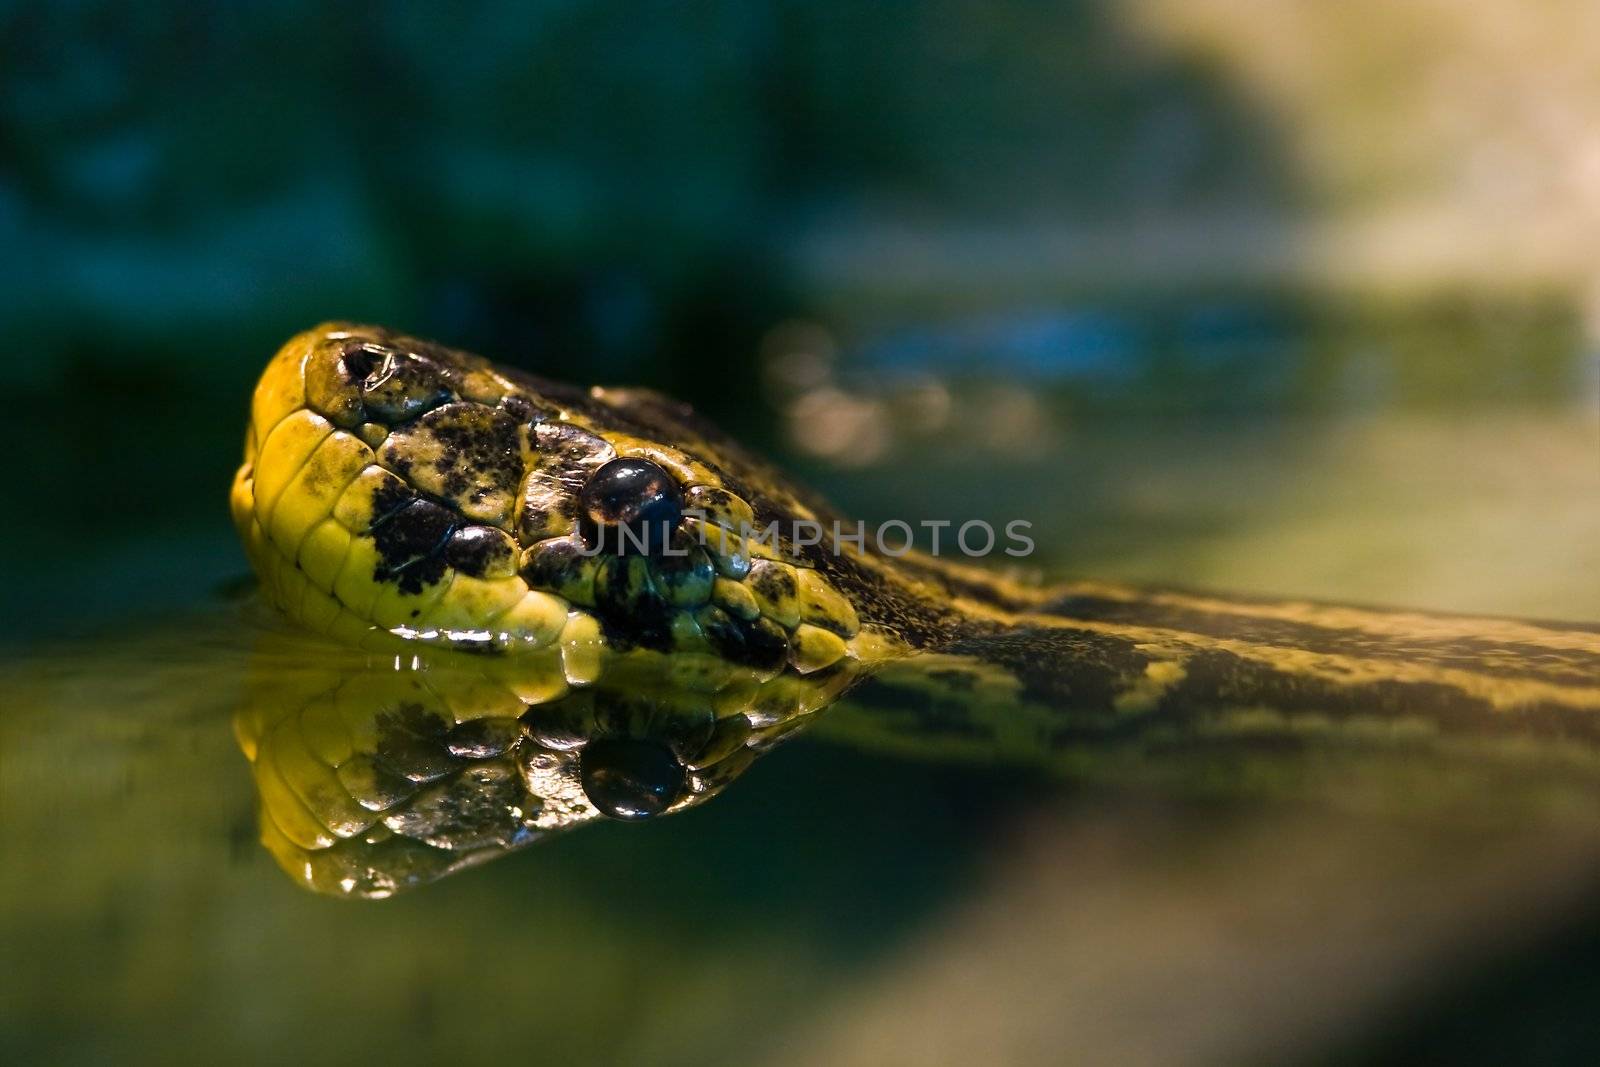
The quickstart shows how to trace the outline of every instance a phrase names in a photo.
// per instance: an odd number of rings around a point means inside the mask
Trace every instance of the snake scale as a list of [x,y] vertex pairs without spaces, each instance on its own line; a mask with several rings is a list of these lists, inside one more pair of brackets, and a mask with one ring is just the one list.
[[1523,621],[1248,598],[1086,581],[1050,584],[915,552],[893,557],[857,541],[799,537],[802,524],[832,529],[838,515],[680,404],[653,391],[563,385],[384,328],[329,322],[292,338],[271,360],[256,389],[231,511],[268,601],[295,623],[352,651],[312,654],[296,635],[268,659],[237,726],[262,792],[264,838],[282,864],[316,889],[380,897],[603,814],[631,819],[686,807],[718,792],[762,750],[849,692],[874,691],[896,736],[954,745],[1021,734],[1030,752],[1218,730],[1272,740],[1425,738],[1466,751],[1540,745],[1600,753],[1600,624]]

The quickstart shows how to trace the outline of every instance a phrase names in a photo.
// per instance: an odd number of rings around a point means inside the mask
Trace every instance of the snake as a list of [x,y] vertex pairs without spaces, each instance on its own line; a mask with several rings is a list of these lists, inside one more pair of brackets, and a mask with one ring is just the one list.
[[255,389],[230,509],[266,602],[295,626],[266,657],[235,727],[261,790],[263,840],[284,868],[314,890],[384,897],[603,816],[627,821],[685,809],[718,794],[760,754],[834,706],[876,705],[877,715],[840,720],[879,747],[1013,755],[1062,769],[1107,765],[1106,752],[1202,761],[1213,751],[1398,752],[1401,770],[1438,756],[1480,784],[1487,772],[1581,779],[1585,804],[1600,767],[1600,624],[1487,617],[1039,577],[836,534],[853,527],[825,502],[674,399],[648,389],[569,385],[383,327],[330,321],[291,338],[270,360]]

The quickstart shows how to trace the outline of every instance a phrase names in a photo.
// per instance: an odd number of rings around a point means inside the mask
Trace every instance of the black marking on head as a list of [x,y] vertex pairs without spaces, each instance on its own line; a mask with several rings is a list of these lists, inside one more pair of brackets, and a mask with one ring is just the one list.
[[579,507],[577,492],[569,483],[569,474],[536,470],[524,481],[521,507],[516,517],[518,534],[525,545],[562,533],[569,532],[577,526]]
[[418,498],[417,494],[406,487],[393,481],[385,480],[378,485],[373,494],[371,510],[372,516],[370,527],[376,527],[386,521]]
[[597,618],[609,643],[618,650],[634,647],[668,651],[673,647],[671,628],[674,609],[654,584],[649,558],[635,555],[630,557],[611,557],[605,560],[596,576],[595,591]]
[[484,482],[497,487],[509,487],[513,492],[522,474],[520,448],[514,421],[498,412],[485,411],[482,416],[475,418],[437,420],[427,428],[444,449],[443,461],[437,465],[443,477],[442,489],[445,496],[458,497],[476,491],[481,500]]
[[444,562],[459,572],[474,578],[481,578],[494,566],[508,564],[511,557],[511,550],[504,534],[493,528],[482,526],[466,526],[458,529],[450,536],[443,555]]
[[498,407],[520,425],[531,424],[538,414],[538,410],[532,402],[526,398],[513,394],[508,394],[500,400]]
[[535,425],[534,440],[540,466],[551,470],[569,484],[575,493],[580,490],[591,472],[615,456],[615,452],[605,439],[566,422],[543,420]]
[[445,508],[426,500],[415,499],[374,526],[372,536],[381,559],[374,571],[374,581],[395,582],[403,593],[416,594],[442,579],[447,565],[441,551],[458,522],[457,517]]
[[798,594],[797,581],[792,571],[783,566],[759,566],[753,568],[748,580],[753,592],[758,593],[771,601],[778,602],[795,598]]
[[696,606],[709,600],[715,576],[715,569],[710,555],[682,530],[673,536],[672,551],[653,558],[653,582],[666,598],[681,606]]
[[519,574],[530,587],[559,593],[579,579],[586,560],[593,560],[593,557],[584,557],[577,542],[567,538],[552,538],[533,545]]
[[414,464],[411,458],[398,453],[394,453],[385,457],[386,464],[399,477],[410,480],[413,475]]
[[444,501],[475,521],[497,524],[508,516],[522,479],[522,445],[517,423],[502,410],[477,403],[459,402],[432,410],[403,429],[392,432],[377,453],[381,463],[406,479],[414,490]]

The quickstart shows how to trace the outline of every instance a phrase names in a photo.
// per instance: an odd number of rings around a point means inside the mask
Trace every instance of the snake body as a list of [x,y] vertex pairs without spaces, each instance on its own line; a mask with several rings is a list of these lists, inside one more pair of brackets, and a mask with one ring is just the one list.
[[[933,744],[1024,735],[1031,753],[1224,725],[1274,737],[1428,738],[1506,748],[1544,743],[1600,751],[1600,626],[1433,614],[1084,582],[1046,584],[914,552],[893,558],[856,541],[796,537],[800,522],[832,529],[837,514],[676,402],[651,391],[566,386],[382,328],[330,322],[294,337],[273,357],[256,388],[231,510],[268,601],[305,628],[366,650],[444,658],[423,708],[435,749],[451,753],[450,731],[502,711],[474,709],[483,689],[517,694],[512,713],[547,708],[516,750],[525,791],[509,807],[523,820],[494,839],[505,845],[592,817],[569,756],[593,739],[651,732],[644,719],[687,723],[671,749],[691,784],[662,805],[669,811],[716,793],[758,751],[865,679],[900,714],[896,734]],[[383,728],[417,738],[417,724],[397,726],[391,682],[379,680],[340,735],[368,737],[366,746],[327,741],[327,759],[290,761],[305,772],[297,788],[270,787],[283,803],[275,831],[286,867],[342,842],[364,841],[380,818],[412,826],[397,813],[440,775],[412,774],[410,788],[343,802],[373,782],[339,763],[381,748]],[[274,690],[240,721],[247,754],[271,747],[277,711],[299,700]],[[548,725],[582,692],[609,709],[550,739]],[[352,692],[347,670],[317,684]],[[612,535],[632,525],[648,535],[633,542]],[[436,819],[426,832],[451,847]]]

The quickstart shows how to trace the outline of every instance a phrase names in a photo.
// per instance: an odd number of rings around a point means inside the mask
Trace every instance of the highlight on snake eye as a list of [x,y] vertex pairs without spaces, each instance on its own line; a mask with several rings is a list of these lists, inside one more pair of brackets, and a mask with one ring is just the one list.
[[0,335],[5,338],[6,572],[0,591],[0,1062],[23,1063],[993,1064],[1600,1063],[1600,214],[1600,7],[1580,0],[1325,4],[1244,0],[612,3],[481,0],[436,9],[279,3],[210,10],[158,0],[145,6],[20,4],[0,19]]

